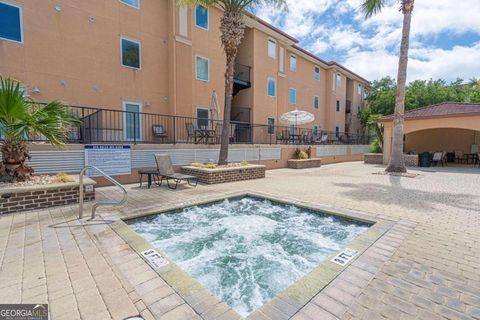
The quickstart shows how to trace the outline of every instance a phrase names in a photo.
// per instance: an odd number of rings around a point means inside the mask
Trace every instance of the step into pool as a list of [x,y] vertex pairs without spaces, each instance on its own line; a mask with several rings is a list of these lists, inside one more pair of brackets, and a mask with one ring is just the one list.
[[323,261],[368,229],[369,224],[292,205],[250,196],[244,196],[135,219],[126,221],[131,228],[164,253],[185,271],[198,281],[212,293],[220,298],[242,316],[247,316],[319,265]]

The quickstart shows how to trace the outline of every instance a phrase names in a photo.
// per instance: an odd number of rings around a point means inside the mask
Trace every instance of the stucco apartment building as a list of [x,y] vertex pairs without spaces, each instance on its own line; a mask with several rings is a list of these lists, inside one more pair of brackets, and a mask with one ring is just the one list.
[[[219,25],[222,12],[216,8],[188,8],[178,7],[175,0],[55,0],[0,0],[0,75],[13,77],[23,82],[27,93],[37,101],[61,100],[72,105],[87,106],[109,109],[204,118],[211,116],[209,111],[214,90],[218,93],[218,102],[221,112],[223,104],[225,58],[221,47]],[[247,123],[279,125],[278,118],[282,113],[297,108],[315,114],[315,122],[307,126],[312,129],[356,133],[362,132],[357,113],[364,105],[364,94],[368,81],[335,62],[326,62],[297,46],[298,40],[250,14],[246,19],[248,27],[237,60],[235,91],[231,119]]]

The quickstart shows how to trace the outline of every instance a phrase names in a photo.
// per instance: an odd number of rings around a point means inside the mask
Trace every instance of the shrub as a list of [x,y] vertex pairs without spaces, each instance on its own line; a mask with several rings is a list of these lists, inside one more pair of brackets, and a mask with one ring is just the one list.
[[241,161],[241,165],[249,165],[248,161]]
[[191,162],[191,166],[199,168],[203,168],[204,166],[204,164],[196,162],[192,163]]
[[297,158],[298,159],[308,159],[308,154],[304,151],[303,150],[299,152]]
[[212,163],[208,163],[210,164],[206,164],[204,167],[204,168],[211,169],[216,169],[217,167],[217,165]]
[[378,138],[375,138],[372,142],[370,146],[369,152],[372,153],[382,153],[382,149],[380,141]]
[[63,173],[58,173],[53,180],[54,182],[59,183],[64,183],[73,182],[75,181],[71,176],[67,174],[62,172]]

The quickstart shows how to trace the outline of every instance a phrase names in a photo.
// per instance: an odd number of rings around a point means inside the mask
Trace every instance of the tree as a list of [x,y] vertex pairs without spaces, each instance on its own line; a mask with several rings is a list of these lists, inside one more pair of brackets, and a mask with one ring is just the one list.
[[[387,172],[406,172],[403,150],[404,124],[405,98],[405,91],[407,75],[408,56],[410,32],[411,21],[414,4],[414,0],[400,0],[400,9],[403,14],[403,18],[402,35],[398,68],[397,87],[395,101],[395,108],[393,124],[392,151],[390,161],[386,169]],[[388,0],[364,0],[362,6],[366,19],[381,11]]]
[[179,0],[179,4],[185,6],[193,6],[200,5],[208,7],[217,6],[223,10],[223,15],[220,22],[221,42],[226,56],[225,89],[223,124],[221,136],[221,144],[218,164],[222,165],[227,163],[228,155],[228,150],[230,134],[230,116],[233,97],[233,86],[235,62],[239,47],[243,39],[245,30],[244,12],[247,9],[262,5],[272,5],[285,8],[286,4],[285,0]]
[[67,107],[58,101],[54,101],[44,105],[40,105],[25,97],[23,93],[20,89],[20,83],[12,79],[0,77],[0,135],[4,140],[0,148],[3,158],[2,164],[0,166],[0,181],[8,182],[23,181],[29,179],[34,170],[25,164],[26,160],[31,158],[26,141],[36,136],[42,136],[55,145],[60,145],[66,137],[68,130],[71,126],[79,123],[78,119],[68,111]]

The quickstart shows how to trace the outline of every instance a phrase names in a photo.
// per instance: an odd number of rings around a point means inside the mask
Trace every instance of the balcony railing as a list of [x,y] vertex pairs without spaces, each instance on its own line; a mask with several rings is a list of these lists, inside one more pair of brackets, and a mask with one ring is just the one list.
[[[75,106],[70,106],[70,111],[80,119],[80,125],[71,128],[68,133],[67,143],[78,143],[82,144],[103,143],[156,144],[178,144],[182,143],[197,144],[219,144],[223,126],[223,122],[208,119],[147,113],[143,113]],[[305,127],[272,126],[238,121],[231,121],[229,140],[231,144],[368,144],[368,136],[341,132],[333,132],[313,130]],[[28,140],[38,142],[47,141],[42,135],[34,132]],[[2,136],[0,131],[0,141]]]

